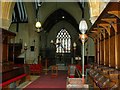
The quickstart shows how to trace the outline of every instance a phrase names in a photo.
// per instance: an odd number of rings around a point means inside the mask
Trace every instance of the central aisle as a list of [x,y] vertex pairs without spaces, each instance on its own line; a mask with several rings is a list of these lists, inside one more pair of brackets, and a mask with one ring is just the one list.
[[66,71],[58,71],[58,76],[53,78],[52,76],[51,78],[51,72],[49,71],[47,75],[44,74],[40,75],[40,77],[32,83],[25,88],[23,89],[27,90],[25,89],[36,88],[64,88],[65,90],[66,87],[67,73]]

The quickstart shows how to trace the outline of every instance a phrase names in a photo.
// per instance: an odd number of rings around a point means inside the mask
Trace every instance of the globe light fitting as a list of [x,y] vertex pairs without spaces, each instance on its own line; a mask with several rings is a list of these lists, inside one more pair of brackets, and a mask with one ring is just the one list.
[[38,21],[37,21],[35,26],[37,27],[35,28],[40,28],[41,27],[41,23]]
[[87,23],[83,18],[80,22],[79,27],[80,32],[83,34],[85,34],[85,32],[86,32],[88,28]]
[[74,41],[73,46],[74,47],[76,47],[76,43]]

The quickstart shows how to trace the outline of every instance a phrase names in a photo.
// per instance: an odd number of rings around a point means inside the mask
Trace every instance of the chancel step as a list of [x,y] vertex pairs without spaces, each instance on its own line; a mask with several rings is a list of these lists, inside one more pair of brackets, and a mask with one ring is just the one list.
[[58,66],[58,70],[67,70],[67,66],[66,66],[63,64],[55,64]]

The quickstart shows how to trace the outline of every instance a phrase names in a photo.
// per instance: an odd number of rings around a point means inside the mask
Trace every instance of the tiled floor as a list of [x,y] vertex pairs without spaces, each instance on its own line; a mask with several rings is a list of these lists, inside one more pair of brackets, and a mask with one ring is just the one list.
[[41,76],[34,75],[29,76],[31,77],[31,81],[27,81],[19,85],[17,88],[21,89],[24,88],[35,80]]

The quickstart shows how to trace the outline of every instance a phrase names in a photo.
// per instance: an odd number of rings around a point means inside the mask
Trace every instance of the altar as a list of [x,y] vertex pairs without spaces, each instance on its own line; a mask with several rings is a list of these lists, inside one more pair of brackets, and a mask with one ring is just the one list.
[[83,84],[82,82],[82,78],[67,78],[66,85],[67,90],[78,89],[76,88],[81,89],[79,88],[84,89],[89,89],[89,85],[87,84]]

